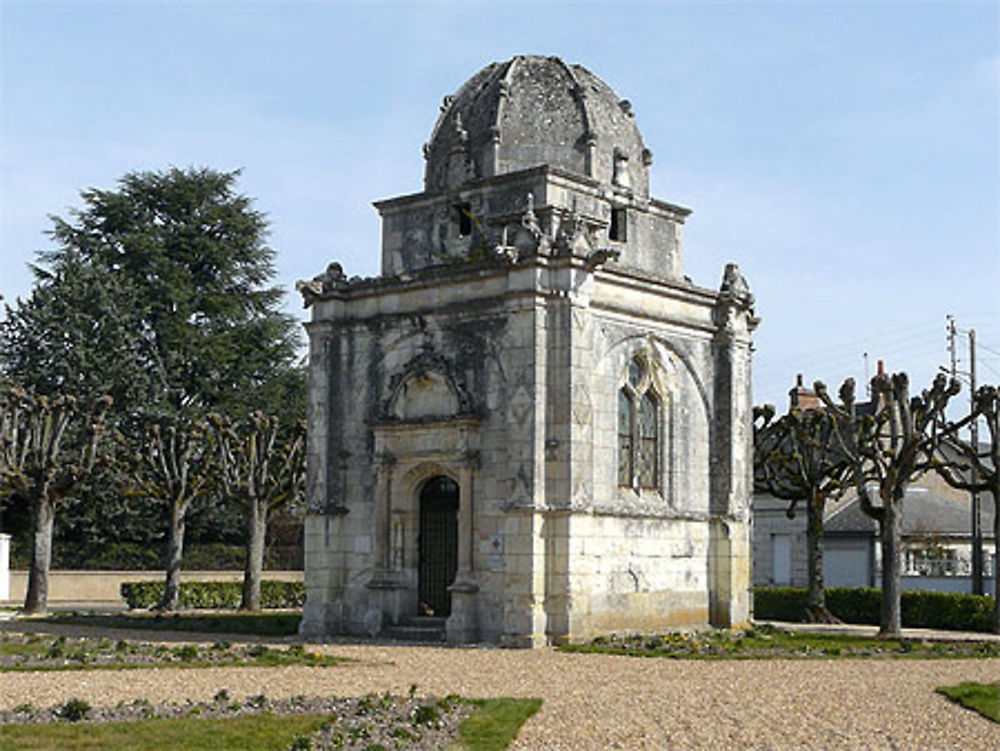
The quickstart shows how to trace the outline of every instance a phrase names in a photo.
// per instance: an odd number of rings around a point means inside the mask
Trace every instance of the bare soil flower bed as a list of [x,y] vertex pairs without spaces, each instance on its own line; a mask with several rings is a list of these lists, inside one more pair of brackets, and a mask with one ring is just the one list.
[[301,743],[299,747],[319,750],[332,749],[343,751],[379,748],[418,751],[445,748],[458,739],[460,723],[477,709],[475,705],[453,696],[442,698],[399,697],[388,694],[371,694],[358,698],[312,697],[300,696],[277,700],[261,695],[234,702],[226,690],[216,693],[213,702],[195,702],[156,704],[140,700],[108,707],[91,708],[85,700],[73,699],[60,706],[45,708],[23,705],[0,713],[0,724],[87,722],[125,722],[157,718],[226,718],[259,713],[324,715],[329,718],[320,731]]
[[622,634],[596,638],[589,643],[560,647],[562,651],[618,654],[636,656],[707,659],[896,658],[971,658],[1000,657],[1000,641],[924,641],[916,639],[886,639],[874,637],[801,632],[796,633],[765,625],[743,631],[715,630],[696,632],[677,632],[657,635],[639,634]]
[[100,639],[89,637],[44,636],[37,634],[1,634],[0,639],[0,670],[42,670],[113,669],[151,667],[266,666],[298,665],[329,666],[344,662],[343,658],[309,652],[299,645],[277,648],[259,644],[245,645],[233,645],[227,642],[216,642],[210,645],[188,644],[173,646],[120,640]]

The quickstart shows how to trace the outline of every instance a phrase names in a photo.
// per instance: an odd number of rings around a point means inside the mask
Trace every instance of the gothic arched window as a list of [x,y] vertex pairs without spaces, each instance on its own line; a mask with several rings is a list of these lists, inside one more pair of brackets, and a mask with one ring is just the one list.
[[629,362],[626,375],[626,382],[618,392],[618,485],[637,489],[658,489],[660,485],[660,440],[661,430],[660,409],[661,401],[651,381],[648,368],[642,359],[635,357]]
[[631,485],[633,474],[633,416],[633,400],[627,391],[623,388],[619,393],[618,406],[618,484],[623,485]]
[[655,489],[659,486],[658,477],[658,404],[659,400],[652,389],[646,391],[640,399],[638,413],[638,453],[637,470],[639,487]]

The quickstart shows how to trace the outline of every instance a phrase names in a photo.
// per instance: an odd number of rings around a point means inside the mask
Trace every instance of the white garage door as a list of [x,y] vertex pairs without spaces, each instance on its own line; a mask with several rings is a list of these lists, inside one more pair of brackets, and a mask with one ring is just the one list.
[[869,572],[869,552],[866,546],[834,547],[827,545],[824,556],[824,578],[826,586],[862,587],[869,586],[870,581]]

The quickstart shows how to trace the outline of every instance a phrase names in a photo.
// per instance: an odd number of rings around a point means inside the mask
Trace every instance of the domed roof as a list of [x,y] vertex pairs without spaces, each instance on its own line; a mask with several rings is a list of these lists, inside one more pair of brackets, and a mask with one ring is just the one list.
[[619,185],[643,196],[648,195],[648,169],[652,156],[645,147],[628,101],[618,97],[607,84],[580,65],[569,65],[556,57],[518,56],[508,61],[489,64],[466,82],[454,96],[445,97],[437,123],[424,151],[426,159],[425,190],[435,192],[457,188],[471,179],[488,177],[546,164],[606,183]]

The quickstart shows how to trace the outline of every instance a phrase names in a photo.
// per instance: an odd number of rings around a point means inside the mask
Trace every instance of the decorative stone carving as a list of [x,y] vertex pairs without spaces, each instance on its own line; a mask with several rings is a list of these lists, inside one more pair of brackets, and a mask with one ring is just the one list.
[[524,254],[522,247],[527,251],[547,255],[551,247],[551,242],[541,225],[539,219],[534,210],[534,195],[529,192],[526,199],[526,208],[521,218],[521,227],[527,232],[527,247],[525,247],[525,233],[519,233],[517,244],[520,256]]
[[586,258],[586,264],[588,268],[592,270],[599,267],[608,261],[616,261],[620,258],[621,250],[606,248],[599,248],[589,253]]
[[325,271],[309,280],[300,280],[296,282],[296,288],[303,297],[306,308],[326,292],[346,286],[348,281],[341,264],[332,261],[327,267]]
[[748,284],[735,263],[728,263],[725,268],[722,282],[720,288],[720,298],[731,300],[747,308],[751,307],[754,302],[754,297],[751,293]]
[[748,284],[735,263],[728,263],[725,269],[714,314],[714,318],[717,328],[730,335],[737,333],[737,318],[740,313],[746,312],[751,319],[750,329],[752,324],[754,297],[751,292]]
[[564,255],[580,257],[588,257],[591,253],[595,244],[593,227],[588,224],[577,211],[575,207],[569,212],[564,211],[562,217],[553,247],[556,255]]
[[388,386],[389,396],[383,404],[381,412],[382,419],[401,419],[401,415],[395,412],[401,389],[405,387],[408,382],[435,379],[451,390],[454,396],[456,408],[453,415],[470,415],[474,413],[473,403],[461,377],[451,360],[435,352],[424,350],[412,359],[403,370],[391,375]]

